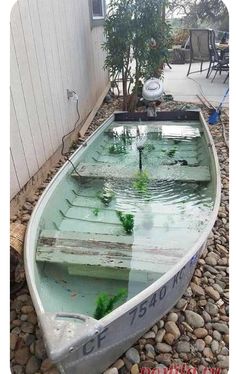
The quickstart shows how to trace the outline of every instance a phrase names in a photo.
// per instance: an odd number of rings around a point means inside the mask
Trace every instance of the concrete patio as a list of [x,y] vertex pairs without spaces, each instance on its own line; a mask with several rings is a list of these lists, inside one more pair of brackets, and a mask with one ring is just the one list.
[[[172,69],[165,65],[164,72],[164,90],[166,94],[173,94],[174,100],[179,101],[191,102],[200,103],[199,99],[196,95],[202,97],[202,93],[215,107],[219,105],[228,87],[229,81],[228,79],[225,84],[224,81],[227,75],[227,72],[222,72],[222,74],[217,73],[215,78],[212,83],[211,81],[215,73],[213,70],[210,78],[206,79],[207,70],[206,70],[201,73],[200,72],[191,74],[187,77],[187,73],[189,65],[187,62],[186,64],[176,65],[171,65]],[[190,71],[195,71],[199,70],[200,63],[193,63]],[[228,107],[229,103],[229,97],[227,96],[224,103],[224,107]],[[207,69],[209,64],[207,62],[203,67],[203,69]]]

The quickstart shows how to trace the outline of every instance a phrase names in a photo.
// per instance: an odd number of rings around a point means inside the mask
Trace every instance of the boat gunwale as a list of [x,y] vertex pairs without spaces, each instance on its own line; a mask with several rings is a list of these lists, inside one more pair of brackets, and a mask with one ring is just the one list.
[[[198,113],[198,119],[201,123],[205,137],[213,157],[213,166],[215,174],[215,180],[216,184],[214,205],[209,222],[201,234],[196,242],[188,251],[177,264],[172,267],[160,278],[145,289],[101,319],[98,324],[104,328],[109,325],[114,321],[138,305],[142,301],[147,298],[163,286],[180,271],[203,246],[208,237],[216,219],[220,203],[221,190],[220,175],[220,169],[216,149],[208,127],[201,111],[197,110],[192,112]],[[73,169],[68,160],[57,173],[48,185],[41,196],[31,216],[27,229],[24,247],[24,256],[26,277],[30,292],[39,320],[42,320],[46,312],[43,307],[35,281],[34,267],[35,258],[37,229],[41,215],[57,183],[65,177]],[[123,112],[115,112],[85,140],[86,144],[93,142],[98,135],[115,120],[116,113],[125,113]],[[54,349],[51,355],[55,361],[61,360],[64,356],[68,355],[68,348],[63,350],[59,349]],[[69,159],[73,162],[84,147],[82,143]],[[77,350],[82,345],[79,335],[77,341]],[[32,243],[34,243],[34,251],[32,248]],[[155,117],[151,119],[155,122]],[[184,117],[182,120],[186,120]]]

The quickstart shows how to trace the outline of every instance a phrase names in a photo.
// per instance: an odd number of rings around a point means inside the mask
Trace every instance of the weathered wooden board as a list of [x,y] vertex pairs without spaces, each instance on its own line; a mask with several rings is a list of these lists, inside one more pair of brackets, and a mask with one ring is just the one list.
[[170,249],[157,247],[152,243],[145,243],[141,244],[137,243],[133,244],[133,239],[128,236],[120,236],[93,234],[92,239],[90,234],[72,232],[42,231],[38,245],[35,259],[39,262],[44,262],[61,263],[67,265],[70,274],[93,277],[117,279],[128,279],[132,269],[132,278],[141,281],[147,281],[150,273],[155,274],[154,279],[157,279],[157,274],[166,272],[173,265],[178,261],[184,251],[179,248],[174,248]]
[[[148,171],[148,175],[150,180],[172,180],[188,182],[205,182],[211,180],[210,174],[208,166],[197,166],[193,167],[189,166],[176,165],[170,166],[161,165]],[[104,164],[99,167],[97,163],[80,163],[77,169],[77,173],[74,173],[71,175],[77,178],[82,177],[89,177],[107,179],[105,178],[124,179],[135,179],[134,169],[121,164],[115,165]]]
[[68,265],[71,273],[88,276],[105,277],[115,277],[115,279],[128,279],[130,270],[137,272],[137,280],[138,278],[138,273],[145,273],[145,279],[149,272],[156,273],[154,272],[162,273],[166,271],[180,259],[180,249],[170,251],[157,248],[155,246],[148,248],[144,246],[134,245],[133,246],[125,244],[91,240],[87,241],[83,240],[54,239],[54,244],[50,245],[40,243],[37,248],[36,261],[43,262],[62,263]]
[[39,117],[37,108],[35,100],[35,93],[33,88],[31,68],[29,62],[29,52],[27,49],[25,41],[25,36],[22,24],[22,19],[19,6],[19,2],[14,8],[15,17],[11,19],[11,30],[14,41],[15,52],[20,76],[20,80],[24,97],[24,105],[27,109],[27,115],[31,130],[31,134],[34,146],[35,155],[39,166],[41,166],[46,160],[44,145],[42,137],[42,133],[39,122]]
[[11,153],[10,162],[10,184],[11,194],[15,194],[20,186],[15,169],[15,166],[13,160],[12,155]]

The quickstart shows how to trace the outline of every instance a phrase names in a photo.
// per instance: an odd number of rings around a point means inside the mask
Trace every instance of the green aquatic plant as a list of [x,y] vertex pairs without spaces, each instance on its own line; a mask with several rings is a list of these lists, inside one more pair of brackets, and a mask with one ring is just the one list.
[[115,195],[115,194],[111,187],[107,182],[104,186],[102,191],[97,195],[100,200],[105,204],[103,205],[109,206],[110,202],[111,202]]
[[127,153],[125,146],[122,144],[116,143],[112,145],[111,145],[108,150],[109,150],[109,153],[112,154],[123,154]]
[[116,295],[112,296],[110,296],[106,293],[100,293],[96,301],[96,309],[94,314],[94,318],[98,320],[102,318],[113,310],[116,303],[124,299],[127,295],[127,290],[125,289],[119,289]]
[[124,229],[125,229],[126,233],[131,234],[133,232],[134,222],[134,218],[133,214],[128,214],[120,212],[122,211],[117,211],[117,214],[122,224]]
[[147,191],[148,186],[149,182],[149,178],[147,172],[143,171],[139,171],[135,176],[135,179],[133,183],[133,188],[139,192],[142,193],[146,193]]
[[96,216],[98,216],[98,215],[100,211],[100,209],[98,208],[94,208],[93,210],[93,214]]
[[166,153],[168,157],[173,158],[176,152],[176,148],[172,148],[174,149],[171,149],[168,151]]
[[147,150],[147,152],[151,152],[151,151],[155,150],[155,146],[151,143],[146,143],[145,146],[145,150]]

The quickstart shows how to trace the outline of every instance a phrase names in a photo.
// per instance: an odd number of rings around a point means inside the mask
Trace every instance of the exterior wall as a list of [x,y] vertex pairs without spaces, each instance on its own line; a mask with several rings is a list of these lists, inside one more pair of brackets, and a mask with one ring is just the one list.
[[11,199],[15,195],[56,151],[61,144],[61,137],[72,130],[77,119],[76,103],[67,99],[67,89],[71,89],[77,92],[79,96],[79,109],[81,117],[80,124],[85,120],[108,84],[108,74],[103,69],[105,54],[100,47],[103,40],[103,26],[91,28],[89,8],[89,0],[18,0],[12,9],[10,22],[11,32],[11,49],[10,53],[11,63],[11,95],[10,99],[11,133],[11,152],[10,156],[11,176]]

